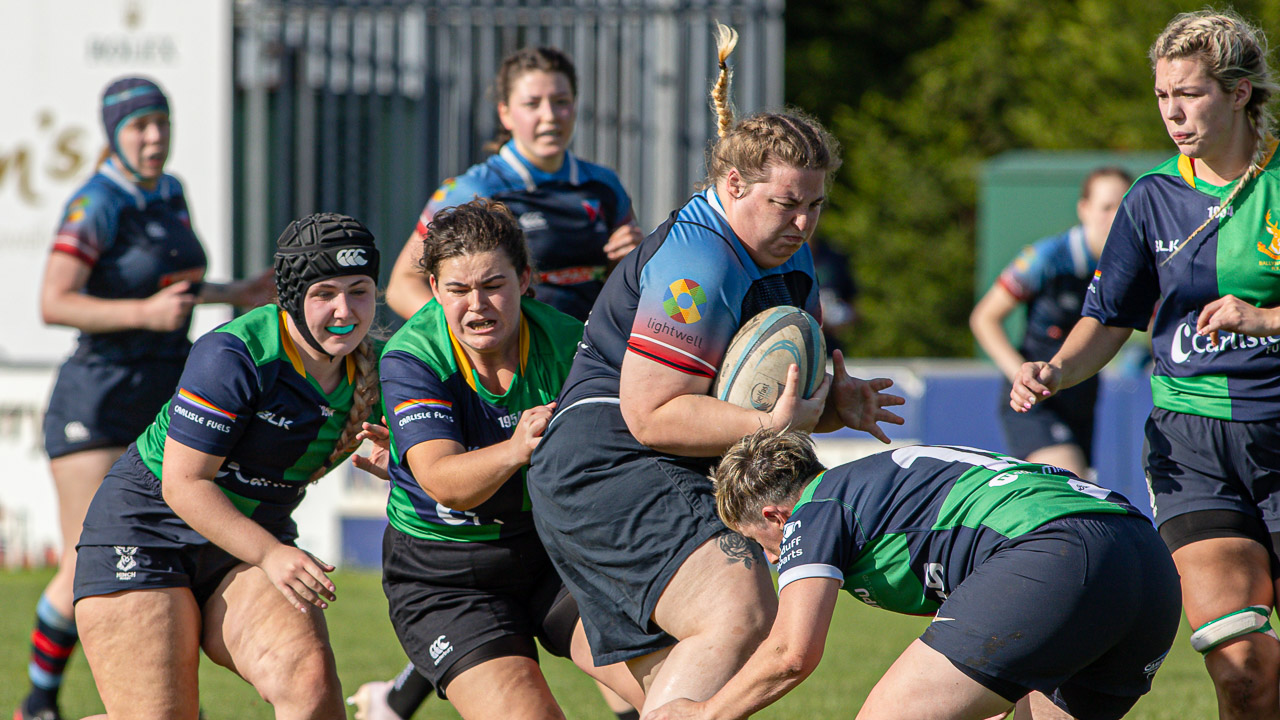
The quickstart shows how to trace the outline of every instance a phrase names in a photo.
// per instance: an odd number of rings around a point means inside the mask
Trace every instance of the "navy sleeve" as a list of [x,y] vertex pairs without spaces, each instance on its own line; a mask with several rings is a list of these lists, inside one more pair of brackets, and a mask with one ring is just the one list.
[[1096,271],[1086,294],[1082,315],[1096,319],[1104,325],[1126,327],[1142,330],[1147,328],[1160,292],[1154,257],[1147,242],[1141,221],[1134,216],[1140,209],[1137,202],[1144,194],[1132,190],[1125,198],[1118,210]]
[[242,340],[230,333],[213,331],[200,338],[192,348],[170,407],[168,436],[196,450],[220,457],[228,456],[255,415],[257,401],[261,395],[258,370]]
[[408,450],[418,444],[429,440],[446,439],[465,445],[463,434],[455,418],[455,395],[422,360],[408,353],[397,350],[382,356],[380,368],[383,399],[396,462],[402,464]]
[[844,582],[844,573],[859,550],[855,548],[859,541],[853,532],[854,526],[850,521],[851,512],[836,500],[816,500],[800,505],[785,526],[778,565],[779,577],[778,583],[779,591],[787,584],[796,580],[815,577],[832,578]]
[[109,251],[114,243],[118,224],[118,215],[116,207],[105,193],[90,185],[81,190],[67,205],[53,247],[54,251],[70,254],[92,267],[96,264],[101,256]]

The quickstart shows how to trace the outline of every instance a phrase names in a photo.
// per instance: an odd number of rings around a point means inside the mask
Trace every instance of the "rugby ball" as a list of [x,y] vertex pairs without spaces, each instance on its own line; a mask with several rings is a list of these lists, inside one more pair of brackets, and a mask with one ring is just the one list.
[[819,323],[811,315],[794,306],[778,306],[764,311],[749,320],[733,337],[712,386],[712,395],[718,399],[746,408],[768,412],[772,410],[784,387],[789,366],[795,363],[799,369],[799,381],[804,397],[810,398],[824,377],[826,362],[826,346]]

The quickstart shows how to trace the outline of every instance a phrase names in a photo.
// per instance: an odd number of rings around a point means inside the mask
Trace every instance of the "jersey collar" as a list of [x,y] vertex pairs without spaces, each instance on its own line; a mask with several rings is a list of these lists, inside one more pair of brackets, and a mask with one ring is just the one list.
[[[1193,159],[1185,155],[1179,155],[1178,160],[1178,169],[1181,177],[1191,188],[1196,189],[1196,181],[1195,164]],[[1280,140],[1273,136],[1268,136],[1266,141],[1268,145],[1268,149],[1264,158],[1261,164],[1263,168],[1267,167],[1273,158]]]
[[[279,330],[283,349],[295,371],[304,378],[309,378],[302,361],[301,356],[289,335],[287,327],[288,319],[287,313],[281,309],[279,313]],[[348,384],[354,384],[355,370],[355,362],[351,355],[347,355],[345,359],[347,380]]]
[[[479,392],[474,370],[461,345],[446,322],[446,327],[457,365],[465,380],[473,391]],[[527,363],[530,341],[530,335],[527,320],[522,311],[520,319],[518,350],[520,361],[520,375],[524,376]]]
[[546,173],[535,167],[521,155],[514,147],[514,141],[508,141],[499,151],[499,156],[519,175],[525,186],[526,191],[531,192],[537,189],[538,184],[535,174],[542,177],[542,183],[566,174],[569,184],[576,186],[580,183],[580,175],[579,164],[575,156],[566,150],[563,166],[555,173]]
[[151,191],[143,189],[121,171],[113,159],[108,158],[99,168],[99,172],[110,181],[131,196],[137,209],[141,211],[145,210],[149,202],[159,199],[170,199],[172,191],[168,177],[163,175],[158,179],[156,189]]

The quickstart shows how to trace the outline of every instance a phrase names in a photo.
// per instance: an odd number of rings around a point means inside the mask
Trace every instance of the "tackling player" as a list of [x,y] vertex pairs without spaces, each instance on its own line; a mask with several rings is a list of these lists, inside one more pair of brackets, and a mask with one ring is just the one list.
[[838,591],[844,589],[868,605],[902,613],[934,616],[932,624],[902,654],[871,691],[857,716],[864,720],[981,720],[1017,706],[1016,718],[1103,720],[1121,718],[1148,689],[1176,634],[1180,616],[1178,575],[1152,525],[1121,496],[1058,469],[968,448],[911,445],[826,470],[818,461],[811,438],[800,432],[762,429],[740,441],[726,453],[715,473],[717,510],[726,524],[760,543],[779,570],[778,614],[771,633],[739,673],[705,703],[680,701],[646,714],[645,720],[746,718],[802,683],[820,662]]

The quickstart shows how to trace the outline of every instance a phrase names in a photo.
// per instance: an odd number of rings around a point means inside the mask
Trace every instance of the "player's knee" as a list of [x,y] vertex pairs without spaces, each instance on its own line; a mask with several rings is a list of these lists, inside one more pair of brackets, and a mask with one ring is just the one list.
[[1252,716],[1263,709],[1276,707],[1278,691],[1277,682],[1280,669],[1280,645],[1274,638],[1255,632],[1236,642],[1225,643],[1206,654],[1206,664],[1214,682],[1221,706],[1225,709],[1230,708],[1229,716]]
[[322,643],[309,641],[281,643],[263,656],[254,678],[254,687],[265,700],[277,709],[285,707],[301,711],[302,716],[319,716],[313,713],[340,696],[340,687],[332,654]]

